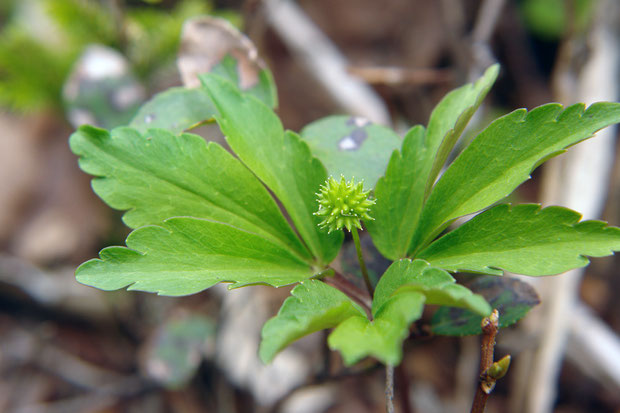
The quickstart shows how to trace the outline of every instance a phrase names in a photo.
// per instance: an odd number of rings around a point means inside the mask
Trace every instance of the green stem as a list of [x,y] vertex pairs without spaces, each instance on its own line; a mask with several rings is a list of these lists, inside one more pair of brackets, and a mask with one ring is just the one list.
[[356,227],[353,227],[351,231],[356,249],[358,259],[366,287],[369,293],[371,298],[374,296],[374,288],[372,285],[363,257],[362,253],[360,240],[358,232]]

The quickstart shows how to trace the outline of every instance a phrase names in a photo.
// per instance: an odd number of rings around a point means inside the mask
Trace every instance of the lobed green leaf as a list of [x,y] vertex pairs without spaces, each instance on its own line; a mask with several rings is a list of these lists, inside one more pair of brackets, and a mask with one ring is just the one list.
[[500,66],[494,65],[474,84],[468,84],[451,92],[443,98],[432,113],[427,130],[420,126],[413,127],[404,138],[401,151],[394,151],[391,157],[384,177],[380,178],[376,186],[375,193],[377,204],[373,210],[375,221],[365,223],[379,251],[386,257],[392,260],[407,257],[425,200],[440,170],[471,117],[479,106],[497,77]]
[[330,348],[341,351],[345,364],[350,365],[367,356],[372,356],[387,364],[394,365],[400,363],[402,356],[402,343],[409,335],[409,325],[420,318],[425,304],[434,304],[446,306],[466,308],[481,316],[488,316],[491,312],[491,307],[482,296],[473,293],[465,287],[455,284],[455,280],[444,270],[430,266],[427,262],[420,260],[413,261],[405,259],[394,262],[382,276],[375,290],[372,306],[373,321],[361,316],[351,317],[339,325],[328,338]]
[[144,104],[140,108],[129,124],[131,127],[136,129],[142,133],[146,133],[148,129],[157,128],[165,129],[172,133],[177,134],[189,129],[198,124],[212,118],[215,114],[216,110],[208,95],[201,89],[191,89],[183,87],[176,87],[157,94]]
[[505,197],[524,181],[529,179],[531,171],[541,163],[550,158],[563,152],[568,147],[590,137],[600,129],[620,121],[620,104],[603,102],[594,104],[584,111],[585,106],[581,104],[574,105],[563,110],[560,104],[550,104],[539,107],[529,112],[523,109],[515,111],[495,121],[481,133],[459,156],[449,167],[434,187],[424,207],[409,251],[413,253],[423,248],[444,228],[456,218],[481,210]]
[[394,262],[382,276],[375,290],[372,306],[372,314],[377,314],[389,300],[392,297],[404,292],[418,292],[424,294],[426,304],[466,308],[483,316],[488,316],[492,309],[483,297],[473,293],[466,287],[456,284],[454,278],[441,268],[431,266],[428,262],[418,259],[413,261],[406,259]]
[[374,320],[370,322],[365,316],[357,316],[351,317],[335,328],[328,338],[328,345],[333,350],[338,350],[341,354],[346,365],[351,365],[365,357],[371,356],[388,365],[394,366],[399,364],[402,358],[402,343],[409,334],[409,325],[421,317],[424,305],[424,295],[417,292],[402,292],[389,299],[376,314]]
[[216,143],[207,143],[199,136],[188,134],[178,136],[164,130],[151,130],[143,135],[131,128],[118,128],[110,132],[85,125],[71,136],[70,143],[72,151],[80,157],[80,167],[86,172],[96,176],[92,183],[94,191],[113,208],[127,210],[122,220],[131,228],[160,223],[165,219],[176,216],[187,216],[218,221],[261,236],[302,259],[310,261],[310,255],[287,222],[272,197],[254,175],[238,160]]
[[270,362],[278,352],[294,341],[308,334],[321,330],[334,327],[350,317],[359,316],[365,316],[365,312],[342,292],[318,280],[304,281],[293,289],[290,297],[285,300],[277,315],[266,322],[262,330],[262,340],[260,345],[259,354],[262,361],[266,363]]
[[342,231],[330,234],[317,228],[320,218],[313,215],[317,208],[316,193],[327,178],[326,170],[321,163],[311,155],[307,144],[292,132],[284,132],[281,122],[271,109],[252,96],[244,96],[230,83],[217,75],[206,75],[201,78],[203,83],[219,111],[217,120],[231,147],[243,162],[268,186],[283,204],[301,236],[321,266],[333,261],[343,241]]
[[429,263],[418,259],[412,261],[408,259],[402,259],[392,263],[381,277],[375,289],[372,304],[372,311],[373,315],[403,286],[410,283],[425,287],[431,287],[435,285],[441,285],[448,282],[454,282],[453,276],[439,268],[431,267]]
[[221,282],[232,282],[231,288],[254,284],[266,284],[277,287],[292,284],[316,275],[309,265],[278,245],[255,234],[221,223],[197,218],[179,217],[169,219],[159,226],[145,226],[134,231],[127,237],[127,247],[109,247],[100,251],[100,259],[93,259],[81,265],[76,272],[76,278],[81,283],[105,290],[114,290],[124,288],[173,296],[187,295],[199,292]]
[[417,255],[435,266],[451,271],[467,271],[497,275],[501,275],[503,271],[534,276],[558,274],[574,268],[586,266],[589,262],[586,256],[599,257],[606,256],[620,250],[620,228],[610,227],[603,221],[580,221],[581,215],[577,212],[561,207],[552,206],[543,209],[537,204],[515,205],[503,204],[494,207],[478,215],[460,227],[434,242]]
[[[142,106],[128,125],[144,133],[151,128],[161,128],[177,134],[194,127],[213,118],[218,113],[207,92],[202,88],[194,88],[176,87],[157,94]],[[277,104],[277,93],[271,73],[268,69],[262,69],[257,74],[257,80],[255,84],[247,88],[243,88],[240,81],[238,71],[238,61],[230,55],[225,55],[221,61],[212,68],[211,72],[219,75],[232,82],[241,92],[254,96],[269,106],[275,108]]]

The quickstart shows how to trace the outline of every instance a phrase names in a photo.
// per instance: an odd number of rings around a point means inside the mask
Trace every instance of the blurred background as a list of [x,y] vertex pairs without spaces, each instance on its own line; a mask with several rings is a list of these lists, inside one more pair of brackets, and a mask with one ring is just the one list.
[[[286,127],[295,130],[330,113],[363,116],[403,132],[416,123],[426,124],[433,106],[451,89],[478,78],[491,63],[501,63],[501,75],[466,133],[465,142],[496,117],[521,107],[531,108],[554,100],[566,104],[603,100],[618,101],[618,55],[620,51],[620,4],[614,0],[298,0],[0,0],[0,412],[301,412],[384,412],[384,371],[371,360],[347,370],[337,355],[328,353],[321,332],[299,341],[266,367],[256,357],[261,324],[275,313],[290,290],[253,287],[228,292],[222,287],[188,297],[174,299],[135,292],[104,293],[75,282],[74,268],[107,245],[122,245],[129,229],[121,223],[122,212],[109,209],[91,192],[90,177],[80,171],[66,141],[79,124],[88,123],[108,128],[128,124],[140,106],[156,93],[184,82],[175,62],[182,46],[202,41],[180,35],[185,20],[202,14],[224,19],[247,34],[274,75],[279,95],[279,113]],[[595,259],[586,270],[544,279],[521,279],[536,288],[542,301],[521,323],[499,332],[497,354],[513,354],[513,366],[491,396],[487,412],[620,412],[620,280],[617,257]],[[614,127],[534,171],[533,178],[519,189],[511,201],[564,205],[582,212],[585,217],[620,225],[620,170]],[[397,410],[404,412],[468,412],[477,380],[479,338],[429,337],[407,342],[403,367],[397,371]],[[211,139],[213,130],[200,130]]]

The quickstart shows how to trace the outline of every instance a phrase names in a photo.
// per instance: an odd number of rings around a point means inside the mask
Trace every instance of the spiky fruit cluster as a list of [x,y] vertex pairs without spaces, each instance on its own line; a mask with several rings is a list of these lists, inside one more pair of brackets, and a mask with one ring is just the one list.
[[318,195],[319,210],[314,214],[324,219],[318,224],[322,228],[328,228],[328,232],[339,230],[345,227],[350,231],[354,227],[361,229],[360,219],[369,220],[374,219],[368,214],[369,208],[376,202],[368,198],[369,191],[363,191],[363,182],[355,183],[353,179],[348,183],[342,175],[339,183],[331,175],[324,185],[320,188]]

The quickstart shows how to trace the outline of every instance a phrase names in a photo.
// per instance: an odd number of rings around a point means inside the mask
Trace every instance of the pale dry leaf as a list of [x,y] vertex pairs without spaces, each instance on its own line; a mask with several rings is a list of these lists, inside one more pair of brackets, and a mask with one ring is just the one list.
[[263,61],[259,58],[257,50],[253,43],[226,20],[207,16],[200,16],[186,21],[183,27],[177,62],[184,86],[192,88],[200,86],[199,74],[210,72],[212,68],[220,62],[225,56],[230,55],[238,61],[239,81],[242,89],[250,88],[259,82],[259,72],[266,67]]

